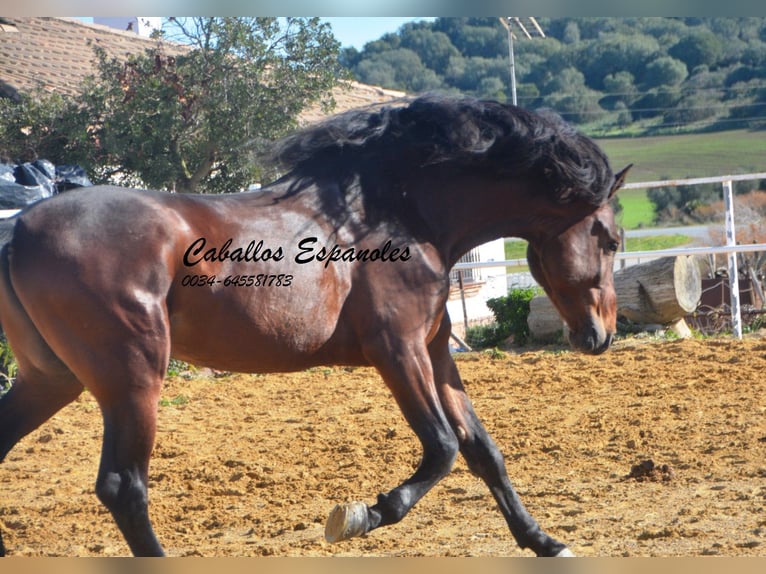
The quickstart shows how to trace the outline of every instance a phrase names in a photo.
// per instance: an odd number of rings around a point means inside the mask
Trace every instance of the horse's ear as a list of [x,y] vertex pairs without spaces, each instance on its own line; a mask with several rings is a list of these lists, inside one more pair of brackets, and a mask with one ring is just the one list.
[[611,190],[607,199],[611,199],[615,194],[624,184],[628,173],[633,164],[629,164],[629,165],[615,175],[615,180]]

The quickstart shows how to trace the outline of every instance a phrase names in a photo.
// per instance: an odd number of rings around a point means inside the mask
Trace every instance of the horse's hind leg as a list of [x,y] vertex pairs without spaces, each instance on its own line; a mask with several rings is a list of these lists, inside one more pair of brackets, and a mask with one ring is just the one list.
[[152,308],[155,312],[140,316],[136,314],[131,316],[136,323],[143,321],[152,327],[153,337],[134,337],[115,315],[99,315],[100,323],[107,325],[106,336],[102,333],[100,341],[88,341],[88,348],[100,348],[99,355],[79,362],[75,371],[98,402],[103,417],[104,429],[102,451],[96,485],[96,493],[100,501],[108,508],[134,556],[163,556],[164,552],[154,533],[148,511],[148,469],[156,432],[158,402],[169,356],[170,347],[166,316],[159,305]]
[[[74,400],[82,392],[82,387],[70,373],[57,377],[45,377],[39,373],[28,374],[22,371],[20,366],[19,374],[9,391],[0,398],[0,463],[17,443],[23,437],[37,428],[62,408]],[[0,556],[5,556],[5,549],[0,532]]]
[[104,419],[104,432],[102,453],[96,487],[97,494],[102,503],[109,509],[132,552],[136,556],[163,556],[164,552],[154,533],[148,513],[148,496],[147,489],[149,460],[155,437],[157,401],[159,397],[160,382],[134,393],[111,397],[109,401],[100,401]]
[[328,541],[333,542],[361,535],[373,529],[400,521],[413,506],[442,478],[450,472],[458,451],[458,441],[445,416],[435,390],[433,374],[425,345],[410,348],[384,341],[379,341],[369,349],[371,363],[376,366],[392,393],[409,424],[423,445],[423,454],[420,464],[413,475],[403,483],[386,494],[380,494],[376,504],[370,507],[360,502],[337,506],[331,514],[326,526],[325,536]]
[[[18,367],[16,379],[9,390],[0,398],[0,463],[17,443],[23,437],[37,428],[62,408],[78,397],[84,388],[70,370],[60,361],[40,335],[13,294],[4,278],[0,277],[0,301],[3,305],[3,326],[15,355]],[[6,554],[0,533],[0,557]]]
[[486,483],[494,497],[514,537],[521,548],[530,548],[539,556],[569,556],[573,555],[564,544],[554,539],[544,532],[525,508],[508,477],[503,457],[496,445],[478,418],[465,391],[456,366],[449,353],[446,336],[433,342],[431,348],[432,361],[438,386],[438,392],[447,415],[460,441],[460,451],[472,472],[478,476]]

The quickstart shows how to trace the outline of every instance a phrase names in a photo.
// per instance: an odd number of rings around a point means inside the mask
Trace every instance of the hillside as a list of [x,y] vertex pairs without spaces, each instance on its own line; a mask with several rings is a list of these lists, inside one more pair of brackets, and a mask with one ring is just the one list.
[[672,178],[708,177],[734,174],[766,172],[766,132],[755,130],[733,130],[712,133],[684,134],[669,136],[654,136],[630,138],[617,138],[597,139],[598,143],[606,152],[616,169],[630,163],[634,164],[630,176],[630,181],[651,181]]
[[[551,107],[593,135],[658,134],[712,128],[719,129],[751,128],[766,125],[766,18],[537,18],[547,37],[527,39],[518,31],[514,46],[518,105],[532,108]],[[363,49],[345,48],[340,59],[359,82],[415,93],[432,90],[453,91],[511,102],[508,32],[497,18],[438,18],[433,21],[414,22],[365,45]]]

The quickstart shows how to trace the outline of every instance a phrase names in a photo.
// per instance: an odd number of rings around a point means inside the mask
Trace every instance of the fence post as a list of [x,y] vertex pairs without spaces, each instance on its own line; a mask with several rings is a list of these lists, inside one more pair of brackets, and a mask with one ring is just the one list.
[[[737,256],[736,252],[728,252],[728,269],[730,293],[732,326],[734,335],[740,340],[742,337],[742,329]],[[728,247],[736,246],[734,215],[733,189],[731,180],[722,181],[725,209],[726,243]]]

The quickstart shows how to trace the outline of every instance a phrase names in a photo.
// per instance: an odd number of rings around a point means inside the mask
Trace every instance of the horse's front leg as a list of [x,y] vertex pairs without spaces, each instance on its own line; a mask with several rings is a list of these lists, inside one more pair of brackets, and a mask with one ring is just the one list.
[[431,354],[435,377],[438,382],[437,390],[442,404],[460,442],[460,451],[472,472],[486,483],[494,497],[515,539],[521,548],[529,548],[539,556],[552,556],[565,557],[574,555],[565,545],[545,533],[525,508],[508,477],[503,456],[478,418],[466,393],[456,366],[448,350],[449,328],[443,326],[442,331],[446,330],[446,335],[442,333],[431,345]]
[[407,421],[421,442],[423,449],[423,456],[417,469],[411,477],[389,492],[378,496],[377,503],[371,506],[358,502],[336,506],[327,522],[325,534],[327,540],[333,542],[347,539],[364,534],[376,528],[400,521],[415,504],[442,478],[450,472],[458,452],[458,441],[439,402],[430,361],[425,343],[407,346],[403,343],[380,340],[368,348],[368,358],[379,371],[395,398]]

